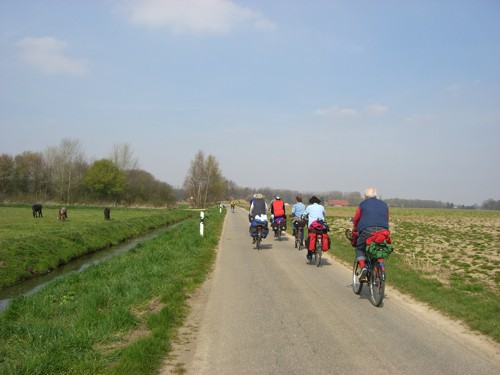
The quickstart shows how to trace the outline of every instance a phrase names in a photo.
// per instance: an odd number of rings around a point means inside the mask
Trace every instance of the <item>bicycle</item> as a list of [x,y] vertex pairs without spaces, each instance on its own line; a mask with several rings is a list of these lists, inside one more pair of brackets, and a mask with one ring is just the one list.
[[252,227],[255,227],[255,232],[251,232],[251,236],[253,237],[253,242],[256,246],[257,250],[261,250],[261,245],[262,239],[267,237],[267,231],[268,230],[264,231],[265,226],[267,229],[267,223],[268,222],[259,220],[253,219],[252,218],[251,224],[252,222]]
[[273,228],[275,229],[276,237],[277,237],[280,242],[282,238],[282,233],[284,229],[284,224],[286,221],[286,219],[282,217],[279,217],[275,219],[273,223]]
[[304,245],[304,228],[306,224],[305,220],[295,217],[292,220],[292,224],[294,228],[295,232],[295,248],[296,248],[300,251]]
[[[330,248],[330,241],[327,235],[327,233],[329,230],[328,226],[322,221],[314,221],[309,228],[309,233],[315,233],[315,244],[314,249],[315,250],[311,251],[312,255],[312,259],[308,263],[314,263],[317,267],[321,267],[321,260],[323,251]],[[308,251],[309,251],[309,246],[310,236],[308,236],[306,243]],[[326,245],[326,249],[323,250],[324,247],[323,240],[328,241]]]
[[[357,296],[362,292],[363,284],[368,283],[370,294],[370,302],[377,307],[381,305],[384,297],[386,276],[384,260],[386,259],[393,250],[391,246],[389,246],[385,243],[377,244],[375,242],[373,246],[367,246],[365,266],[367,270],[367,274],[365,279],[360,279],[359,275],[360,275],[362,268],[357,260],[354,261],[352,278],[353,282],[352,287],[354,292]],[[350,241],[352,246],[355,247],[357,238],[350,229],[345,229],[345,237]]]

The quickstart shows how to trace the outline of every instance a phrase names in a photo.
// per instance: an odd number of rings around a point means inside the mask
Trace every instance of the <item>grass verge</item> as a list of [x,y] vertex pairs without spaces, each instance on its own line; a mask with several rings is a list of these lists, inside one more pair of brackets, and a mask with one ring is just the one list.
[[111,220],[104,220],[102,209],[95,207],[68,207],[69,220],[60,222],[55,219],[56,208],[44,208],[44,218],[32,218],[31,208],[27,206],[0,206],[0,288],[12,285],[19,281],[31,278],[37,275],[44,274],[81,256],[119,243],[158,228],[175,223],[190,217],[195,217],[198,213],[187,210],[168,210],[134,209],[121,208],[112,210]]
[[170,348],[172,336],[187,315],[188,309],[185,301],[189,293],[204,280],[215,259],[215,249],[220,237],[224,215],[215,210],[208,210],[206,214],[204,238],[199,236],[199,220],[194,218],[180,223],[155,239],[142,243],[127,253],[91,267],[80,273],[71,274],[66,278],[54,281],[34,295],[15,299],[0,316],[0,373],[17,374],[69,374],[152,374],[156,372]]

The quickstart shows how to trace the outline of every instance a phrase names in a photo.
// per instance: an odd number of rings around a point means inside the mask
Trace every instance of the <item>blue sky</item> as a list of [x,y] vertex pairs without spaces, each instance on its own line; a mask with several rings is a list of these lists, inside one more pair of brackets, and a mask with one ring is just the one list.
[[58,146],[63,138],[78,139],[89,161],[109,156],[113,144],[129,143],[140,166],[160,180],[180,187],[197,150],[216,156],[224,176],[241,186],[312,191],[361,191],[373,184],[384,198],[432,199],[461,204],[479,204],[489,198],[500,200],[500,1],[491,0],[390,1],[206,0],[105,0],[73,1],[51,0],[0,0],[0,152],[14,155],[27,151],[43,151],[50,146]]

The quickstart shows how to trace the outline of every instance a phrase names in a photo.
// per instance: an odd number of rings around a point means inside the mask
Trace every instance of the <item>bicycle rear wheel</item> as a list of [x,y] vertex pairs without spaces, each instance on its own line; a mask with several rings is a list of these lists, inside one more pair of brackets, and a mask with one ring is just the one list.
[[261,238],[262,233],[262,229],[260,228],[258,228],[256,240],[256,244],[257,250],[260,250],[261,246],[261,242],[262,236]]
[[369,279],[370,293],[370,300],[373,305],[377,307],[382,303],[384,297],[385,285],[385,273],[380,267],[378,262],[374,261]]
[[322,248],[322,243],[320,239],[319,238],[316,242],[316,247],[315,251],[316,257],[316,263],[317,267],[319,267],[321,266]]
[[353,292],[358,296],[361,292],[363,285],[359,280],[359,275],[361,272],[361,268],[358,262],[356,261],[355,260],[353,267],[352,284]]
[[298,228],[297,231],[297,237],[296,241],[298,241],[298,247],[297,245],[299,252],[302,248],[303,240],[303,230],[302,228]]

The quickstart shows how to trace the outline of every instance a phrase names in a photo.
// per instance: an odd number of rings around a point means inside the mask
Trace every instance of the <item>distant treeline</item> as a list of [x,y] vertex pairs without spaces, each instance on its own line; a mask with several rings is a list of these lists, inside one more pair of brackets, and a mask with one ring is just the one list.
[[[259,192],[263,194],[266,200],[271,201],[277,193],[287,203],[294,204],[296,195],[301,197],[306,205],[310,197],[314,195],[320,198],[323,204],[327,206],[333,201],[347,201],[349,206],[356,207],[363,199],[361,192],[342,192],[338,191],[322,192],[301,192],[293,190],[283,190],[266,187],[257,189],[253,188],[240,188],[236,187],[231,198],[235,198],[250,200],[255,192]],[[469,209],[500,210],[500,201],[489,199],[481,204],[480,206],[476,205],[468,206],[455,204],[451,202],[446,202],[430,200],[391,198],[386,199],[382,197],[390,207],[409,208],[418,208]]]
[[[29,203],[96,204],[113,204],[129,206],[141,206],[164,207],[179,201],[187,201],[194,207],[205,207],[220,201],[238,199],[249,201],[256,192],[261,192],[269,203],[278,193],[286,203],[293,204],[297,196],[301,196],[305,205],[313,194],[319,197],[324,205],[330,205],[332,200],[342,201],[342,205],[357,206],[363,198],[360,192],[342,192],[338,191],[320,192],[302,192],[294,190],[265,187],[256,188],[242,187],[224,177],[217,160],[213,155],[205,156],[201,150],[195,156],[188,171],[182,188],[174,188],[166,182],[159,181],[150,173],[137,167],[139,162],[132,156],[133,152],[128,144],[114,144],[108,158],[88,162],[78,140],[63,139],[59,146],[49,147],[42,153],[27,151],[17,155],[0,154],[0,203]],[[421,208],[454,208],[500,210],[500,201],[489,199],[480,205],[467,206],[446,202],[427,200],[390,198],[384,200],[392,207]]]

